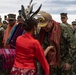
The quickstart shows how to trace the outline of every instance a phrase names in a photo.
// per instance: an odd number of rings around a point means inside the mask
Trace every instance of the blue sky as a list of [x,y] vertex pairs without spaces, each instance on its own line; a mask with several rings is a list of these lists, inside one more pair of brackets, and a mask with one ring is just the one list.
[[[51,14],[58,15],[62,12],[65,12],[69,14],[67,15],[75,15],[76,17],[76,0],[33,0],[33,3],[37,3],[34,7],[34,9],[37,9],[41,3],[42,5],[41,11],[42,10],[43,10]],[[30,0],[0,0],[0,15],[3,14],[14,13],[18,13],[18,10],[21,9],[21,5],[24,5],[25,7],[29,4]]]

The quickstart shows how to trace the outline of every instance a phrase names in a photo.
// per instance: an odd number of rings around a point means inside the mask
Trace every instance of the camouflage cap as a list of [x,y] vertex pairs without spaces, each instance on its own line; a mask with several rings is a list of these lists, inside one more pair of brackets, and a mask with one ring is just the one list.
[[21,10],[20,10],[17,12],[21,12]]
[[76,21],[72,21],[72,25],[76,25]]
[[67,17],[67,13],[60,13],[61,17]]
[[15,20],[16,18],[16,14],[8,14],[8,20]]
[[21,15],[21,10],[18,11],[19,15]]

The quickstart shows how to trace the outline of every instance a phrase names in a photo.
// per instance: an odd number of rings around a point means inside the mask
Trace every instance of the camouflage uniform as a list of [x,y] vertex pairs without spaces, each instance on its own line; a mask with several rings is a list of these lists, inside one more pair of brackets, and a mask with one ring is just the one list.
[[[61,27],[61,49],[60,50],[61,50],[61,67],[62,67],[61,73],[62,72],[61,75],[68,75],[69,74],[69,75],[75,75],[73,74],[76,71],[76,38],[75,35],[73,34],[73,30],[72,27],[69,26],[64,24],[60,24]],[[66,71],[63,68],[64,63],[68,63],[72,65],[72,67],[70,71]],[[62,73],[64,73],[62,74]],[[76,75],[76,74],[75,74]]]
[[[46,35],[44,40],[42,44],[43,49],[45,50],[48,46],[52,45],[52,42],[50,40],[50,32],[46,32],[45,35]],[[48,75],[58,75],[57,72],[58,72],[57,67],[50,66],[50,70],[52,71],[49,72],[52,72]],[[41,68],[41,75],[45,75],[43,70]],[[46,55],[46,60],[48,58]]]
[[75,39],[76,37],[76,29],[75,31]]

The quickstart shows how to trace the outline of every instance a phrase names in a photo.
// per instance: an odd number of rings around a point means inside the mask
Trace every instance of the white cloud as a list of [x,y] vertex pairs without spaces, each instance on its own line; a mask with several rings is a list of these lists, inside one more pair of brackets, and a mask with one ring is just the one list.
[[[70,25],[72,22],[73,21],[76,19],[76,15],[72,15],[68,14],[68,20],[67,21]],[[61,22],[60,17],[60,15],[54,14],[52,14],[53,19],[58,22]]]
[[[75,11],[76,9],[75,7],[76,7],[76,0],[33,0],[33,3],[37,3],[37,5],[35,6],[35,10],[39,5],[42,4],[42,10],[44,10],[46,11],[49,12],[49,11],[53,12],[55,14],[57,13],[58,14],[58,11],[60,11],[62,10],[65,9],[65,12],[69,12],[74,14],[73,11]],[[14,12],[17,13],[18,10],[21,9],[21,5],[24,5],[26,7],[29,4],[30,0],[2,0],[0,1],[0,8],[1,10],[0,10],[0,13],[9,13],[9,12]],[[59,10],[59,9],[61,9]],[[58,11],[57,10],[58,10]],[[55,12],[54,12],[55,11]],[[72,11],[72,12],[71,12]]]
[[51,0],[54,1],[66,1],[67,3],[67,1],[71,2],[72,1],[76,1],[76,0]]
[[[67,12],[67,13],[76,15],[76,7],[75,9],[76,5],[76,0],[33,0],[33,3],[37,3],[34,7],[34,9],[37,9],[41,3],[42,5],[41,11],[42,10],[46,11],[52,14],[60,14],[62,12]],[[5,14],[11,13],[15,13],[18,14],[18,10],[22,9],[21,8],[21,5],[24,5],[26,8],[28,4],[29,4],[30,0],[0,0],[0,15]]]
[[76,5],[72,5],[67,7],[67,11],[75,11],[76,10],[75,6],[76,8]]

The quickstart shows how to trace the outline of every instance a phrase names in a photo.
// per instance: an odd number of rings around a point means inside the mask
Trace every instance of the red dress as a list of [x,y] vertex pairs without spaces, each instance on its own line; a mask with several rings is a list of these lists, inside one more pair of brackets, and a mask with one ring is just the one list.
[[[28,70],[26,69],[32,70],[36,70],[36,61],[38,58],[38,60],[42,66],[45,72],[45,74],[49,74],[49,66],[44,55],[44,51],[39,42],[37,41],[39,40],[34,39],[32,35],[29,33],[27,32],[21,36],[18,37],[16,41],[16,56],[15,60],[14,65],[13,67],[21,69],[23,69]],[[13,70],[12,69],[11,75],[14,75],[12,74]]]

